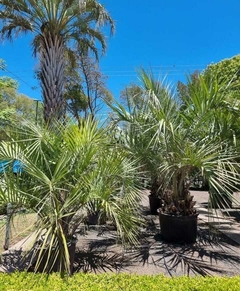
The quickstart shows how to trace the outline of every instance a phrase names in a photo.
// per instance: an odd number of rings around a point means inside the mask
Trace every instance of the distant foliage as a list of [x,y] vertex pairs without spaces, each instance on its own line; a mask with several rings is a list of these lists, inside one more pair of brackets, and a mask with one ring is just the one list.
[[211,75],[216,75],[218,79],[218,82],[220,86],[223,84],[229,83],[229,87],[230,87],[229,91],[234,95],[231,96],[239,99],[239,94],[236,94],[237,92],[240,88],[240,54],[228,59],[225,59],[219,62],[214,64],[210,64],[203,73],[204,76]]
[[136,106],[140,107],[143,101],[144,91],[142,87],[136,84],[132,83],[131,84],[125,87],[120,93],[120,99],[124,102],[122,103],[126,104],[129,109],[135,106]]
[[240,54],[228,59],[225,59],[217,63],[208,65],[204,73],[217,73],[219,78],[219,80],[220,82],[225,80],[228,79],[239,84],[240,84]]
[[[0,120],[6,120],[10,122],[15,118],[21,117],[30,120],[34,121],[36,116],[36,102],[32,99],[25,95],[18,93],[18,82],[10,77],[0,77]],[[40,118],[40,113],[41,109],[39,106],[39,120]]]
[[89,57],[87,54],[80,52],[78,58],[77,66],[74,70],[69,66],[66,72],[66,84],[64,94],[64,96],[67,101],[67,109],[69,114],[75,117],[80,125],[82,118],[87,118],[90,114],[94,119],[101,109],[103,109],[104,104],[103,99],[111,102],[112,98],[111,92],[107,89],[106,82],[107,78],[100,70],[99,64],[96,59]]
[[[217,63],[213,63],[209,64],[205,70],[201,72],[200,71],[196,71],[189,75],[187,79],[187,84],[183,83],[179,81],[177,86],[178,97],[181,101],[183,96],[185,97],[190,94],[189,91],[191,85],[197,85],[199,82],[199,76],[202,76],[206,81],[215,78],[217,81],[219,87],[223,86],[225,90],[226,100],[234,101],[235,99],[240,100],[239,88],[240,90],[240,54],[231,58],[223,60]],[[228,90],[225,89],[228,87]]]

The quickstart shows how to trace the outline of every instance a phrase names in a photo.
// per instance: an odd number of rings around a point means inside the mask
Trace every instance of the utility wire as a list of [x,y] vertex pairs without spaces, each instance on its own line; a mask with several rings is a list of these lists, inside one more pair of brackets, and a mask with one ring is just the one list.
[[[179,76],[185,73],[186,73],[186,69],[189,73],[189,71],[206,68],[207,65],[200,64],[198,65],[193,65],[187,64],[177,65],[171,64],[173,65],[150,65],[150,70],[153,68],[152,73],[156,74],[167,75],[167,77],[172,76]],[[114,67],[114,64],[113,66],[103,67],[100,68],[104,71],[102,72],[109,77],[137,77],[136,70],[133,69],[127,70],[131,66],[121,66],[114,70],[108,69],[103,70],[103,68],[107,68]],[[12,75],[20,81],[29,87],[33,90],[37,90],[39,88],[36,86],[32,86],[21,77],[20,77],[15,73],[28,72],[33,70],[17,70],[14,72],[11,71],[6,68],[5,68],[1,71],[6,71]],[[124,71],[123,68],[127,68]],[[25,76],[23,77],[27,77],[29,76]]]
[[[195,71],[196,70],[195,68],[191,70],[164,70],[166,71],[161,70],[157,71],[158,70],[150,71],[154,74],[172,76],[180,76],[187,73]],[[133,71],[111,71],[107,72],[107,71],[102,72],[108,77],[137,77],[137,72]],[[20,77],[13,73],[13,72],[7,71],[10,73],[14,76],[19,80],[20,80],[31,88],[31,89],[36,90],[36,89],[37,88],[32,86],[22,79],[23,78],[27,78],[31,77],[26,75]]]
[[25,81],[20,77],[18,76],[14,73],[5,68],[2,70],[5,71],[11,74],[16,78],[28,86],[33,90],[36,90],[38,88],[36,86],[32,86]]
[[[204,68],[208,65],[201,64],[197,65],[186,65],[182,64],[184,65],[161,65],[149,66],[151,70],[151,68],[159,69],[157,68],[166,70],[166,68],[171,69],[183,68],[187,68],[191,67],[193,68],[197,68],[202,67],[200,68]],[[123,71],[125,71],[130,68],[130,71],[134,71],[134,69],[132,69],[132,66],[116,66],[112,65],[114,66],[101,66],[101,69],[105,68],[104,69],[104,71],[116,71],[118,72],[124,70],[122,69],[127,69]],[[28,72],[33,70],[29,69],[27,70],[16,70],[15,72],[19,73],[20,72]],[[114,67],[114,70],[110,69],[113,67]]]
[[[187,69],[197,70],[198,69],[203,69],[207,66],[203,65],[168,65],[170,66],[165,65],[163,66],[151,66],[150,69],[155,68],[152,70],[157,71],[162,71],[181,72],[186,70]],[[106,69],[106,67],[101,67],[101,68],[104,72],[105,73],[129,73],[136,72],[136,70],[134,69],[127,69],[127,68],[130,68],[130,66],[122,66],[124,67],[119,67],[119,69]],[[18,70],[14,72],[17,73],[26,72],[33,71],[31,70]],[[126,70],[123,70],[123,68],[126,68],[126,69]],[[11,72],[12,73],[13,75],[13,72]]]

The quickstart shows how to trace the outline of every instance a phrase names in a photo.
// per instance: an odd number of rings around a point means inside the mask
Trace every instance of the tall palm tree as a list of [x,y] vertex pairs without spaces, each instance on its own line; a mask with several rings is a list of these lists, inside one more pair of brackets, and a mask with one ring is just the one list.
[[47,123],[53,118],[60,119],[65,115],[65,104],[63,96],[63,92],[65,81],[65,74],[66,63],[74,63],[75,56],[74,52],[84,47],[87,50],[91,50],[98,58],[98,52],[96,42],[100,43],[103,53],[106,49],[106,40],[100,29],[106,25],[110,25],[112,33],[114,29],[114,23],[109,14],[101,4],[94,0],[53,0],[49,1],[45,0],[3,0],[0,4],[0,34],[3,39],[12,40],[22,34],[29,32],[33,34],[32,44],[34,55],[39,57],[40,69],[39,74],[44,104],[44,118]]

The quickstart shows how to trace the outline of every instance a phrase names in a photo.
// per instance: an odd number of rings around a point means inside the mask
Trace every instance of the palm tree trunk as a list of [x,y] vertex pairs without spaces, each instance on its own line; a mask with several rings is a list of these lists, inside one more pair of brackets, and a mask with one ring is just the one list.
[[65,61],[64,60],[64,46],[63,41],[61,36],[53,35],[53,36],[49,33],[43,34],[42,38],[43,42],[40,51],[40,69],[41,87],[43,96],[44,106],[44,119],[46,123],[51,123],[52,120],[55,119],[59,120],[65,117],[66,106],[65,101],[63,96],[64,80]]

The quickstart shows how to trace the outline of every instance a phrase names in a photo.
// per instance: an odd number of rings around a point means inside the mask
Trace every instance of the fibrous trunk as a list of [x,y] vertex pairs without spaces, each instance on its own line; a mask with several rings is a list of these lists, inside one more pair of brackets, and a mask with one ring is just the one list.
[[57,35],[45,34],[42,39],[43,41],[40,52],[40,71],[41,87],[43,96],[44,106],[44,118],[45,122],[50,123],[54,119],[60,120],[64,118],[66,109],[65,102],[63,95],[64,79],[64,69],[65,65],[64,56],[64,46],[62,37]]

